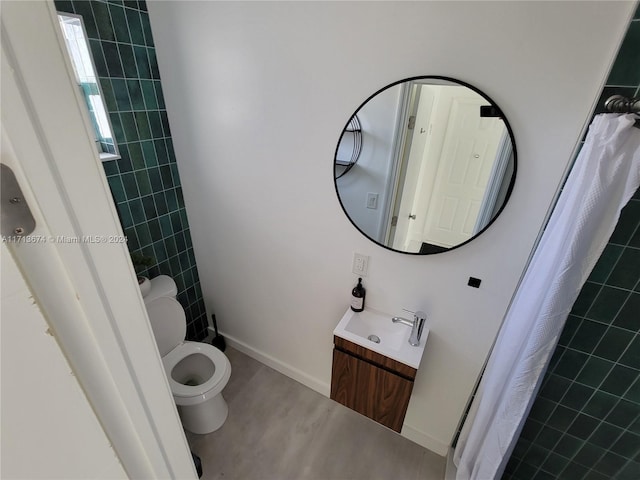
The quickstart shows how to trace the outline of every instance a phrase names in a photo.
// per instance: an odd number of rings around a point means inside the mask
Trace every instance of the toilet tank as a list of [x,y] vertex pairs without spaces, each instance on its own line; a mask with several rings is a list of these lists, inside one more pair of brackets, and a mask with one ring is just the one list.
[[177,287],[175,281],[171,277],[164,275],[160,275],[150,280],[151,286],[149,292],[144,297],[145,304],[159,297],[167,297],[176,298],[177,294]]
[[186,320],[184,311],[180,304],[175,299],[164,296],[145,303],[150,322],[156,342],[161,356],[163,357],[184,341],[186,334]]

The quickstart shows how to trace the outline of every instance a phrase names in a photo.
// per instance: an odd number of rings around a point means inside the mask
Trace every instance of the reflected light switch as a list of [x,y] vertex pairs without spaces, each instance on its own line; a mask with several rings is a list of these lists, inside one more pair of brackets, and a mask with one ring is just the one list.
[[377,209],[378,195],[379,194],[370,192],[368,193],[367,194],[367,200],[366,207],[370,209]]

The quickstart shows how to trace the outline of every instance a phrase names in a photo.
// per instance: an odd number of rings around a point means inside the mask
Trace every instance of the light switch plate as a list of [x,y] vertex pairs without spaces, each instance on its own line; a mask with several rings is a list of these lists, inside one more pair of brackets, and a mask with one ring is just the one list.
[[370,257],[359,253],[354,253],[352,269],[352,272],[357,275],[362,277],[367,276]]
[[378,195],[379,194],[370,192],[368,193],[367,194],[367,202],[366,207],[369,209],[377,209],[378,199]]

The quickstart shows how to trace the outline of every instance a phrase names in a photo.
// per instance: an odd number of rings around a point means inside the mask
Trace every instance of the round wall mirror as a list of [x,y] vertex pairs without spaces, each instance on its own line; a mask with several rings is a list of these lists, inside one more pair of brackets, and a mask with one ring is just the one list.
[[355,227],[371,240],[391,250],[412,254],[432,254],[451,250],[467,243],[485,231],[504,208],[512,190],[516,173],[516,148],[511,128],[499,107],[485,94],[466,83],[449,78],[436,76],[424,76],[401,80],[383,88],[368,98],[347,121],[337,145],[334,163],[334,175],[337,194],[344,211]]

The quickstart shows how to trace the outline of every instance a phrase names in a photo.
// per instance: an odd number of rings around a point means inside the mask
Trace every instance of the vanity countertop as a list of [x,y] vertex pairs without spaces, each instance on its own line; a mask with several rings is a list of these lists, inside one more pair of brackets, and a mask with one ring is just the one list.
[[418,369],[424,350],[429,332],[428,327],[424,329],[418,346],[411,346],[408,341],[411,331],[411,327],[398,323],[392,323],[392,315],[370,309],[366,309],[360,313],[348,309],[332,333],[337,336],[409,366],[413,368]]

